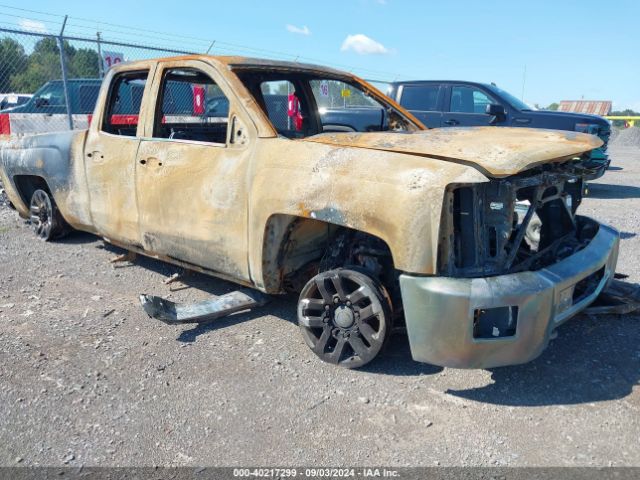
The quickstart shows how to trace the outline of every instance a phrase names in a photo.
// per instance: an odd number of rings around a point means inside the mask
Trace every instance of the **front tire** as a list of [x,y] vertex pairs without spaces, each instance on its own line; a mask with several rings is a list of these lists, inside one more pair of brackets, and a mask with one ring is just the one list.
[[30,204],[30,220],[34,231],[39,238],[44,241],[50,241],[64,236],[67,232],[67,225],[59,211],[52,197],[45,190],[39,189],[33,193]]
[[358,368],[372,361],[382,349],[391,333],[391,306],[388,295],[380,283],[364,273],[358,271],[340,268],[319,273],[306,284],[301,293],[298,304],[298,322],[306,343],[318,357],[324,361],[348,368]]

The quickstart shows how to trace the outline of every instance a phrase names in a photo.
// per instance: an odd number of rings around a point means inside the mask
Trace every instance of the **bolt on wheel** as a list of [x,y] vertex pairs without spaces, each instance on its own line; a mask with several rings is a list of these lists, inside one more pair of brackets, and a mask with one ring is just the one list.
[[391,332],[391,306],[383,288],[378,282],[364,273],[347,269],[337,269],[321,273],[312,278],[302,290],[298,304],[298,322],[307,345],[324,361],[350,368],[357,368],[371,362],[381,350]]

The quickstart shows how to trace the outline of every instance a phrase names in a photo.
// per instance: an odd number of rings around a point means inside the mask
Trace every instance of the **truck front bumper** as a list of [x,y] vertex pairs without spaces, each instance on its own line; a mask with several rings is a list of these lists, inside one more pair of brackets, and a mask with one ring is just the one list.
[[547,345],[554,329],[590,304],[608,284],[615,272],[619,242],[618,231],[601,224],[597,233],[586,247],[570,256],[544,269],[484,278],[418,277],[402,273],[400,281],[411,353],[414,360],[442,366],[462,368],[486,368],[524,363],[536,358]]

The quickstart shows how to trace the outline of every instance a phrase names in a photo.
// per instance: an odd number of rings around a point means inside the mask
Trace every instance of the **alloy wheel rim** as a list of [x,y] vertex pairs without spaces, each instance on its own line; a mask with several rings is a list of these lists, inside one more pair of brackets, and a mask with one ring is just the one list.
[[386,334],[385,313],[377,293],[358,276],[349,271],[333,271],[317,275],[313,281],[309,282],[301,294],[299,305],[298,317],[305,339],[316,355],[330,363],[348,366],[358,366],[363,365],[375,357],[382,347]]
[[30,218],[34,231],[39,238],[44,239],[48,239],[50,235],[52,227],[52,211],[49,197],[43,191],[37,191],[33,196],[30,207]]

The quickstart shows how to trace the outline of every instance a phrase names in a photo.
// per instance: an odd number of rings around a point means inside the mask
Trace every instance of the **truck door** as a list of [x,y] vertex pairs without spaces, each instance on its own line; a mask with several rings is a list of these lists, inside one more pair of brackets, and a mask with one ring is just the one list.
[[249,280],[247,246],[247,187],[246,180],[250,155],[250,142],[238,139],[237,134],[247,135],[231,93],[212,66],[199,60],[160,63],[153,89],[156,100],[155,113],[147,127],[151,137],[143,139],[137,154],[135,177],[137,184],[139,223],[142,245],[148,252],[204,267],[240,280]]
[[98,108],[87,137],[84,153],[84,162],[90,197],[90,209],[93,223],[98,233],[114,241],[128,244],[139,245],[140,241],[135,179],[136,155],[139,147],[143,124],[138,122],[141,117],[141,109],[144,104],[142,92],[145,98],[148,94],[150,69],[113,73],[107,79],[109,86],[107,94],[101,93]]
[[459,85],[450,85],[446,112],[443,117],[443,126],[489,126],[492,116],[486,114],[486,107],[490,104],[499,102],[483,90],[475,86]]
[[443,114],[443,106],[444,88],[437,84],[406,84],[399,87],[398,96],[398,102],[407,109],[426,126],[430,128],[436,128],[441,126]]

